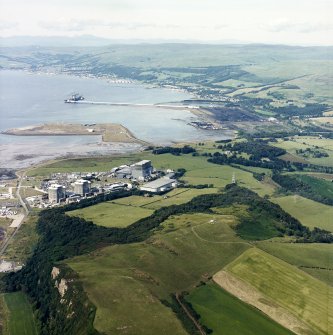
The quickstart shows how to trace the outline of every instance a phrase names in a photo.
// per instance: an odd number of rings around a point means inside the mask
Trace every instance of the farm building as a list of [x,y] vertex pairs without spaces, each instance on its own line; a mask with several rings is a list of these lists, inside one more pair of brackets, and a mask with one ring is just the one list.
[[142,191],[145,191],[153,193],[160,193],[168,191],[176,187],[177,185],[177,181],[174,179],[164,178],[160,178],[145,184],[140,187],[141,192]]

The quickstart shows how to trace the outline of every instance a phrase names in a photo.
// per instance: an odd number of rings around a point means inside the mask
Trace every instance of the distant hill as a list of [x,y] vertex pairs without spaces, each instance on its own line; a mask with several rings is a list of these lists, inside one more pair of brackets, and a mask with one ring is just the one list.
[[227,44],[252,44],[252,42],[232,39],[228,39],[212,41],[191,40],[171,39],[128,39],[104,38],[91,35],[81,35],[72,37],[64,36],[22,36],[0,37],[0,46],[5,47],[24,47],[31,46],[54,47],[67,47],[71,46],[82,47],[98,47],[100,46],[126,44],[126,45],[145,44],[167,44],[171,43],[180,44],[208,44],[212,45]]
[[32,46],[55,47],[64,47],[75,46],[79,47],[88,46],[103,46],[115,43],[114,41],[108,39],[87,35],[83,35],[76,37],[54,36],[46,37],[48,36],[22,36],[4,37],[0,38],[0,46],[5,47],[22,47]]

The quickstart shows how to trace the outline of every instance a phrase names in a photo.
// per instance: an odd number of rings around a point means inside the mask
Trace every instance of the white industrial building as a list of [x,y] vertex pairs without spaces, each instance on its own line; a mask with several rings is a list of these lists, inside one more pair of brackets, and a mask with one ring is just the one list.
[[141,181],[148,179],[150,177],[153,170],[153,168],[150,160],[143,160],[141,161],[136,163],[132,165],[131,164],[131,168],[132,178]]
[[162,193],[170,190],[176,187],[177,187],[177,180],[173,179],[165,178],[160,178],[140,186],[140,190],[143,191],[154,193]]
[[109,192],[113,192],[123,190],[126,188],[130,188],[133,186],[130,184],[119,182],[117,183],[115,183],[108,185],[106,185],[103,187],[104,191]]
[[48,192],[49,202],[52,203],[58,203],[63,199],[65,198],[65,187],[61,185],[57,184],[53,184],[48,188]]
[[81,179],[79,180],[77,180],[74,184],[74,193],[79,195],[84,196],[88,193],[90,192],[90,188],[91,182],[87,180]]

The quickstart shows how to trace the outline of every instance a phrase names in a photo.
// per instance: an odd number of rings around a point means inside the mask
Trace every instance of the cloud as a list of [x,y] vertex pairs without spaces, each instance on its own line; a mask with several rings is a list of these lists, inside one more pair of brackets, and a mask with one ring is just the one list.
[[6,30],[8,30],[14,28],[18,26],[18,23],[16,22],[9,22],[3,21],[1,22],[0,23],[0,29],[1,31]]
[[76,32],[83,31],[87,29],[91,28],[99,24],[99,21],[95,20],[76,20],[60,19],[56,21],[40,21],[38,24],[40,27],[50,31],[57,31],[62,30],[60,31]]
[[39,26],[47,30],[52,31],[58,31],[77,32],[89,30],[97,28],[116,29],[134,30],[139,29],[152,28],[177,29],[182,26],[175,24],[161,24],[153,23],[131,22],[132,23],[124,22],[120,22],[100,20],[78,20],[58,19],[60,20],[50,22],[42,21],[39,22]]
[[270,23],[262,25],[261,28],[270,32],[276,33],[285,32],[303,33],[306,34],[308,33],[323,32],[333,31],[333,23],[321,23],[299,22],[294,22],[290,20],[284,19],[280,19]]
[[217,24],[219,25],[215,25],[214,28],[216,30],[222,30],[229,27],[229,25],[227,24]]

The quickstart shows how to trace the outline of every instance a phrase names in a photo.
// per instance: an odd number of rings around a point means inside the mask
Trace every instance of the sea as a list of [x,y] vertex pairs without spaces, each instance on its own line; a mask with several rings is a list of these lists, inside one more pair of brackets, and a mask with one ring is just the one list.
[[[162,104],[176,103],[178,106],[184,100],[194,98],[188,93],[183,91],[163,88],[149,87],[134,83],[120,83],[105,79],[56,74],[32,73],[23,71],[1,70],[0,75],[0,131],[15,128],[45,123],[57,122],[87,124],[85,123],[119,123],[126,127],[139,139],[158,145],[163,145],[175,142],[186,142],[202,140],[230,138],[232,134],[226,130],[212,131],[207,131],[195,128],[187,123],[199,119],[188,110],[165,109],[158,107],[116,106],[104,105],[74,104],[65,104],[64,100],[73,92],[78,92],[90,101],[105,101],[113,103]],[[106,145],[101,142],[101,136],[36,136],[26,137],[0,134],[0,167],[24,167],[53,157],[79,154],[119,152],[138,149],[135,145],[131,148],[127,145],[114,144]]]

